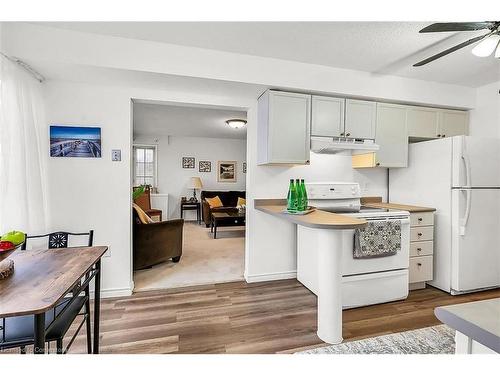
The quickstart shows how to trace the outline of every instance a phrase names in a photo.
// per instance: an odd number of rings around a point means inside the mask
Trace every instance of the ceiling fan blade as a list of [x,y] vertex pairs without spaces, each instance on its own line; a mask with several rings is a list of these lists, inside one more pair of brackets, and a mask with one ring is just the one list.
[[421,66],[440,58],[451,53],[456,51],[469,45],[477,42],[490,35],[492,34],[490,33],[470,39],[455,46],[445,50],[437,54],[423,60],[413,65],[415,67]]
[[452,22],[448,23],[435,23],[428,26],[424,28],[419,31],[420,33],[437,32],[442,32],[465,31],[473,31],[485,29],[491,29],[495,26],[495,22],[459,22],[455,23]]

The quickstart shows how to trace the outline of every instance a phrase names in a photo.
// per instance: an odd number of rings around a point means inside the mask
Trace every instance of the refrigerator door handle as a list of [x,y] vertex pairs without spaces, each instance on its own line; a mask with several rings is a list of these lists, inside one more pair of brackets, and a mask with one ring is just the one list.
[[464,216],[460,221],[460,225],[459,232],[460,236],[464,236],[465,234],[465,229],[467,225],[469,219],[471,207],[471,197],[472,191],[469,189],[460,189],[460,190],[465,192],[466,196],[466,207],[465,211]]
[[466,185],[467,187],[471,187],[472,186],[471,179],[471,174],[470,159],[468,155],[467,154],[466,147],[466,143],[465,136],[463,136],[462,139],[462,151],[461,156],[464,162],[465,168]]

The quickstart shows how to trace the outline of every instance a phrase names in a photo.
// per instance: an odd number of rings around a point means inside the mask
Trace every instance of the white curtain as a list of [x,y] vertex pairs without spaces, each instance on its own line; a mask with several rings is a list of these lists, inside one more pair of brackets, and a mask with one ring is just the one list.
[[29,233],[36,233],[45,231],[47,222],[47,211],[46,192],[47,188],[45,168],[48,149],[48,145],[46,125],[44,118],[44,108],[41,91],[41,83],[17,64],[0,55],[0,234],[12,230],[18,230]]

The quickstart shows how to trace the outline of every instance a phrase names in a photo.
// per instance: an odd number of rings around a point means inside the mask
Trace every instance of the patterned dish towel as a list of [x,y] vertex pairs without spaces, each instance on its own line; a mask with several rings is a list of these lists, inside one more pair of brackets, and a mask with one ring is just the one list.
[[357,259],[366,258],[382,257],[394,255],[401,249],[401,220],[389,220],[387,221],[369,221],[367,225],[360,229],[356,229],[354,239],[354,245],[353,258]]

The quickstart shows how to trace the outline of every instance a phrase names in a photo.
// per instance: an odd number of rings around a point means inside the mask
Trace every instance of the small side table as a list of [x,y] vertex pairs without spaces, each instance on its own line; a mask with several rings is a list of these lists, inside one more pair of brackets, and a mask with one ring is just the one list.
[[197,219],[197,223],[200,224],[201,222],[201,207],[200,202],[181,201],[181,218],[183,218],[183,212],[185,211],[196,210]]

